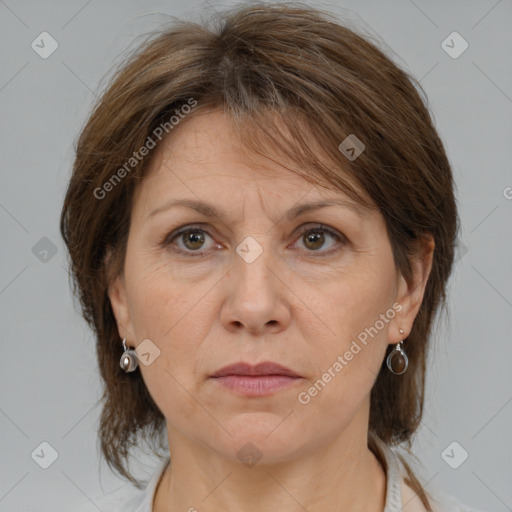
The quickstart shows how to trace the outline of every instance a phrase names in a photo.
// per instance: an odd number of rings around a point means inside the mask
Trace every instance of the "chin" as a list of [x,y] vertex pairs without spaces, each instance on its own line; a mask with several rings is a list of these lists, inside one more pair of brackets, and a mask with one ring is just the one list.
[[233,436],[223,435],[221,440],[217,440],[212,448],[217,451],[223,456],[235,462],[240,462],[249,467],[256,464],[276,464],[292,460],[304,453],[306,443],[304,428],[297,425],[296,429],[293,428],[291,417],[283,420],[286,416],[267,413],[253,413],[241,414],[234,418],[226,426],[226,430]]

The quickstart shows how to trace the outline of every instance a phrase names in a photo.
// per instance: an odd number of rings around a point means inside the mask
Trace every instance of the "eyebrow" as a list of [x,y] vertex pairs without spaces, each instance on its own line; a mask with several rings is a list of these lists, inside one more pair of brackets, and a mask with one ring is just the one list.
[[[365,220],[369,217],[370,209],[362,204],[352,202],[341,199],[334,199],[310,202],[298,205],[288,210],[284,215],[289,220],[293,220],[303,214],[312,211],[331,206],[342,206],[352,211]],[[227,213],[206,202],[192,199],[175,199],[164,204],[151,212],[148,216],[148,219],[158,214],[178,206],[186,207],[194,210],[207,217],[224,219],[228,217]]]

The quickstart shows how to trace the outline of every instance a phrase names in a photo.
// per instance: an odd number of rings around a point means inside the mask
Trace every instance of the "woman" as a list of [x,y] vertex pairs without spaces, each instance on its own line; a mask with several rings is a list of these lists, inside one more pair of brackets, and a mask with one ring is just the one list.
[[423,511],[468,510],[428,494],[407,463],[391,446],[410,441],[422,417],[426,357],[433,318],[444,300],[453,261],[458,222],[450,164],[414,80],[396,66],[380,50],[324,12],[302,6],[254,4],[228,11],[216,30],[180,21],[142,46],[119,71],[97,105],[78,141],[74,168],[62,211],[61,230],[70,253],[72,271],[84,315],[96,333],[98,359],[105,392],[100,429],[101,450],[111,468],[141,488],[126,466],[130,448],[145,439],[167,451],[147,487],[118,508],[124,511],[308,510]]

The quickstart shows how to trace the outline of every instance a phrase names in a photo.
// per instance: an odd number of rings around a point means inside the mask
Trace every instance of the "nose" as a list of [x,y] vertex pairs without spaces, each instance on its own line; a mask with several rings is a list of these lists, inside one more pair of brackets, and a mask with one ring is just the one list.
[[276,333],[286,329],[290,322],[290,311],[288,297],[291,292],[285,281],[285,276],[280,275],[279,268],[270,250],[264,250],[254,261],[249,262],[237,254],[234,258],[233,266],[225,277],[226,297],[221,313],[221,322],[229,332],[240,332],[246,330],[249,334],[258,335]]

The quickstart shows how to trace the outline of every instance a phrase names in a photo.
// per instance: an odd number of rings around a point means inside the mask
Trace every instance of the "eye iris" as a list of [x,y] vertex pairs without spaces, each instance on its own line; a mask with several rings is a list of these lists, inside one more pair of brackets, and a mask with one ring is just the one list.
[[321,247],[324,243],[324,234],[320,232],[311,232],[306,235],[305,236],[305,241],[311,241],[313,242],[313,246],[308,246],[307,242],[304,244],[308,247],[313,249],[317,249]]
[[[190,230],[182,233],[182,239],[188,250],[196,250],[201,248],[205,241],[204,233],[200,230]],[[310,231],[302,236],[308,249],[316,250],[322,247],[325,242],[325,234],[321,231]]]
[[[187,248],[192,250],[199,249],[203,245],[204,241],[204,234],[199,231],[189,231],[183,234],[183,239],[185,244]],[[188,242],[192,242],[192,246],[188,245]]]

